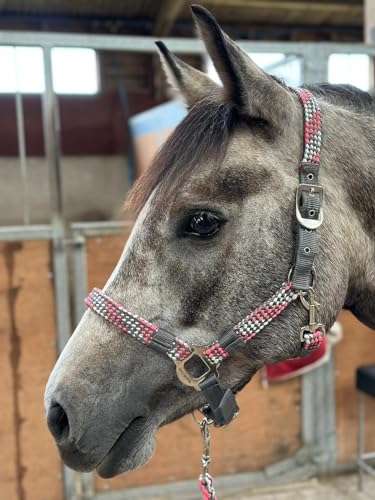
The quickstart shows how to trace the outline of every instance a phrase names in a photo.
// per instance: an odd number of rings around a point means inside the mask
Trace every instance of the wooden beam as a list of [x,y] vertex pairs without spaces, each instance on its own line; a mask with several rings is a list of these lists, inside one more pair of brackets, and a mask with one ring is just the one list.
[[239,7],[251,9],[276,10],[280,11],[323,14],[330,14],[354,16],[363,16],[363,5],[344,4],[337,2],[332,3],[328,2],[314,1],[301,1],[297,2],[280,0],[281,1],[273,0],[206,0],[205,3],[209,8],[212,5],[223,7]]
[[153,35],[158,36],[166,36],[169,32],[179,13],[185,2],[184,0],[165,0],[163,3],[154,23],[153,31]]

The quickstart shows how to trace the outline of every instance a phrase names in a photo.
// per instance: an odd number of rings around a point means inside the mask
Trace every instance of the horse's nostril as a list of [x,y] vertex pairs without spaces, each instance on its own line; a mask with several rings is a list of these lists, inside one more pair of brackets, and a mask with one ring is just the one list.
[[50,407],[48,412],[47,419],[48,426],[52,434],[57,441],[61,441],[69,436],[69,422],[68,417],[65,411],[62,406],[57,403],[53,403]]

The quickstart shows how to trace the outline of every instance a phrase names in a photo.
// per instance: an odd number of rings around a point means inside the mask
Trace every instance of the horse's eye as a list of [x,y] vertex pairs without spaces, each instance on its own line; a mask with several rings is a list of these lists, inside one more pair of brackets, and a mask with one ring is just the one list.
[[215,214],[208,212],[201,212],[193,214],[186,222],[184,229],[184,235],[188,236],[201,237],[210,237],[217,233],[223,223],[223,220]]

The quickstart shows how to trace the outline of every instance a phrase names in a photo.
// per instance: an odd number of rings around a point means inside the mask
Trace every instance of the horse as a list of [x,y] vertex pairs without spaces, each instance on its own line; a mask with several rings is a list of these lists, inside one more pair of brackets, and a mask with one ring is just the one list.
[[[330,328],[342,308],[348,308],[362,323],[375,328],[375,176],[371,169],[375,152],[375,100],[369,94],[348,86],[321,84],[305,88],[304,95],[264,72],[224,33],[213,16],[201,6],[192,6],[193,20],[222,81],[222,86],[180,60],[159,42],[161,60],[170,82],[185,100],[189,112],[161,148],[152,165],[134,188],[127,203],[137,216],[122,255],[102,291],[94,291],[88,300],[88,307],[52,371],[45,392],[47,422],[64,463],[78,471],[96,470],[103,477],[110,477],[144,465],[152,457],[157,429],[207,404],[207,397],[214,417],[227,424],[237,412],[234,395],[250,382],[253,376],[263,366],[301,355],[302,340],[306,347],[318,321],[311,316],[319,313],[319,331]],[[321,199],[319,186],[309,184],[318,171],[308,171],[306,184],[300,184],[301,162],[307,145],[321,149],[319,182],[324,189],[324,220],[322,210],[308,210],[309,216],[301,214],[300,200]],[[319,239],[312,240],[315,247],[313,263],[307,254],[311,247],[303,246],[309,279],[300,289],[283,287],[288,304],[273,314],[281,283],[293,283],[302,238],[313,238],[319,225]],[[234,337],[228,325],[236,324],[254,309],[262,328],[250,335],[247,331]],[[313,100],[315,117],[322,117],[322,131],[306,132],[306,95]],[[262,310],[256,307],[265,302],[273,320],[262,322]],[[317,168],[315,149],[306,159],[305,168]],[[214,383],[214,396],[202,388],[207,374]],[[308,311],[314,329],[304,338]],[[216,340],[226,335],[226,345]],[[202,353],[198,346],[212,346]],[[120,334],[119,329],[134,335]]]

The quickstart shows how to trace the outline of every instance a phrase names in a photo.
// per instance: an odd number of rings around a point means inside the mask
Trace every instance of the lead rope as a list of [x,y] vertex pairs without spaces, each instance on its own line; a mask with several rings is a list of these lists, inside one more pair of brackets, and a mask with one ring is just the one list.
[[211,443],[211,437],[209,427],[213,422],[206,417],[204,417],[200,422],[195,416],[193,412],[193,418],[196,423],[200,426],[201,437],[202,441],[202,456],[201,454],[202,471],[199,477],[198,483],[201,491],[203,500],[217,500],[217,498],[213,482],[213,479],[209,472],[209,468],[211,461],[210,447]]

